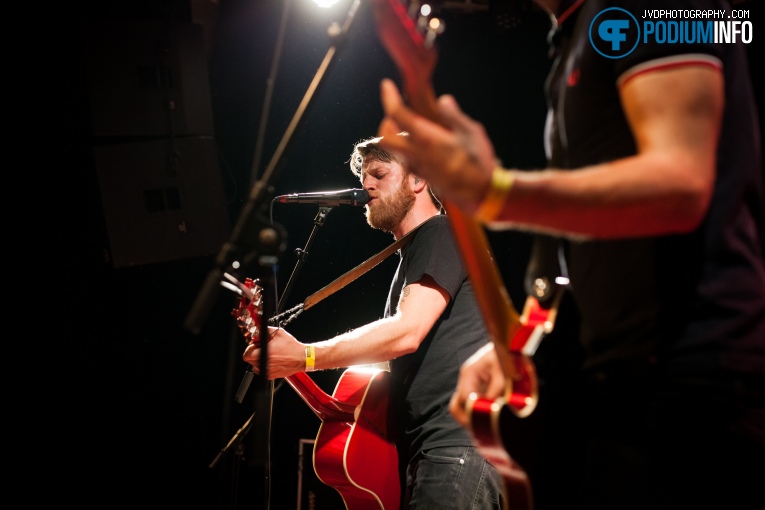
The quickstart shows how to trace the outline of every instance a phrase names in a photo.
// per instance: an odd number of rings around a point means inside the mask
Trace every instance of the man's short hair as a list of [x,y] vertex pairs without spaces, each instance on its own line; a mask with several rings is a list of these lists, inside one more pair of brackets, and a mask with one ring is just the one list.
[[[379,146],[379,142],[384,137],[371,137],[356,143],[349,162],[351,171],[359,178],[362,179],[362,169],[364,161],[368,159],[384,162],[388,162],[395,161],[401,165],[407,175],[410,173],[406,160]],[[428,182],[428,190],[432,201],[439,209],[443,211],[443,206],[439,198],[439,194]],[[408,132],[402,131],[395,136],[408,136]]]
[[[401,165],[408,174],[409,172],[406,163],[403,159],[388,151],[379,146],[379,142],[384,137],[372,137],[356,143],[350,158],[350,169],[357,177],[361,178],[364,160],[368,158],[376,161],[387,162],[395,161]],[[397,136],[408,136],[408,133],[402,132]]]

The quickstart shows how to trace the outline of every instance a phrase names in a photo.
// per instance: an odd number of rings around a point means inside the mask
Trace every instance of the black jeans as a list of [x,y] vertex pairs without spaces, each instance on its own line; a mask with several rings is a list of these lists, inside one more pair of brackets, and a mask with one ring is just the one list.
[[496,510],[502,508],[504,499],[502,478],[493,466],[480,455],[476,448],[459,446],[436,448],[420,452],[407,466],[404,509],[413,510],[434,510],[449,509],[462,510],[475,509]]

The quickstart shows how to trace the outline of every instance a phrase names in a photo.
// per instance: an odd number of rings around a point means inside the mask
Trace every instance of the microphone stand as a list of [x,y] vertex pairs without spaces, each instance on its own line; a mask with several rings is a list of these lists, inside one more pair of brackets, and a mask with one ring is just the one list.
[[[278,225],[268,224],[263,213],[268,197],[273,195],[273,182],[282,166],[284,154],[293,141],[293,137],[325,75],[330,68],[339,49],[344,43],[362,0],[354,0],[342,26],[333,23],[328,31],[332,43],[316,73],[261,178],[253,184],[248,198],[227,242],[222,247],[215,260],[215,265],[209,273],[184,322],[185,328],[193,334],[199,334],[219,294],[223,274],[227,272],[236,274],[234,267],[244,267],[257,260],[260,265],[274,267],[286,245],[286,232]],[[271,406],[272,391],[269,391],[267,337],[261,343],[261,358],[260,371],[263,382],[255,398],[255,429],[269,431],[264,434],[256,434],[256,439],[262,442],[253,451],[260,453],[253,461],[267,468],[269,459],[267,455],[270,436]],[[212,463],[213,468],[221,455],[240,442],[252,425],[244,425]],[[270,506],[270,492],[266,476],[266,509]],[[264,310],[263,324],[267,324],[270,317]],[[288,0],[285,5],[282,27],[286,20]],[[281,30],[279,46],[284,32]],[[259,164],[256,156],[254,165]]]
[[281,312],[295,282],[297,276],[301,270],[309,253],[309,248],[319,227],[323,226],[329,213],[332,209],[331,207],[321,206],[318,211],[314,221],[314,225],[304,248],[295,250],[297,258],[297,262],[295,266],[277,306],[277,313]]
[[[304,248],[295,250],[298,261],[295,266],[276,308],[276,314],[280,313],[290,293],[298,275],[309,253],[308,249],[312,243],[318,227],[323,226],[329,213],[332,209],[331,207],[321,206],[314,220],[314,226]],[[235,397],[236,403],[242,403],[244,397],[255,374],[249,368],[245,374],[236,393]]]
[[[321,206],[314,220],[314,225],[304,248],[295,250],[297,255],[297,262],[277,306],[276,314],[281,311],[293,287],[297,276],[300,272],[309,254],[309,249],[315,237],[319,227],[324,226],[327,217],[332,208],[325,206]],[[210,464],[209,468],[214,468],[223,457],[233,448],[237,448],[237,454],[241,456],[245,454],[245,449],[241,447],[242,441],[253,428],[253,423],[263,425],[263,420],[257,423],[253,421],[258,413],[257,409],[236,432],[226,445],[216,456]],[[236,396],[237,402],[241,403],[255,374],[248,368]],[[268,381],[270,401],[256,400],[256,405],[264,406],[259,411],[269,415],[273,404],[273,381]],[[267,322],[264,321],[261,333],[261,345],[267,342]],[[255,435],[270,437],[270,419],[264,425],[268,428],[264,431],[257,431]],[[268,463],[265,464],[267,479],[270,471]],[[264,297],[264,306],[268,298]]]
[[[332,209],[331,207],[321,206],[314,220],[314,226],[304,248],[295,250],[298,261],[290,277],[276,308],[276,314],[280,313],[283,309],[285,303],[290,294],[299,273],[309,253],[308,249],[312,243],[318,227],[323,226],[329,213]],[[245,374],[235,395],[235,401],[241,404],[255,374],[249,368]]]

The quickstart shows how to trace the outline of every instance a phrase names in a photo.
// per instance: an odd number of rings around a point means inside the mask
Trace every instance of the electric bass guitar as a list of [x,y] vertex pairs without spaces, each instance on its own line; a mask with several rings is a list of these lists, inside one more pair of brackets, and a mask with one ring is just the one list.
[[[509,441],[504,424],[510,416],[525,417],[531,414],[537,405],[538,395],[537,377],[532,357],[543,336],[552,330],[561,293],[544,305],[534,296],[528,296],[522,316],[516,311],[493,260],[492,251],[483,227],[448,201],[442,201],[474,289],[487,329],[501,363],[507,383],[506,394],[495,400],[479,398],[468,402],[469,430],[479,451],[499,470],[505,480],[505,492],[510,510],[534,508],[531,487],[526,473],[508,452]],[[414,111],[435,122],[440,123],[436,108],[436,98],[431,79],[437,60],[435,40],[445,27],[441,19],[431,18],[423,3],[397,0],[371,0],[380,39],[397,66],[403,80],[403,92],[408,104]]]
[[[341,375],[331,396],[324,392],[307,373],[301,372],[284,378],[321,421],[313,452],[313,467],[319,479],[339,492],[348,510],[398,510],[400,503],[400,483],[398,471],[398,457],[395,441],[396,425],[387,409],[390,383],[389,372],[367,367],[350,367]],[[246,341],[254,344],[260,343],[262,328],[262,288],[257,280],[246,278],[243,284],[227,273],[226,277],[232,285],[226,286],[242,295],[238,307],[231,311]]]

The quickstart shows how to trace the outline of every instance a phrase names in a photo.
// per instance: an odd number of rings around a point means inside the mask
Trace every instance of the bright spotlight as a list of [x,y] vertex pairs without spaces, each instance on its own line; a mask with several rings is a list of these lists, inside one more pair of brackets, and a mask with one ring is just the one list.
[[327,8],[332,6],[336,4],[339,0],[314,0],[315,3],[320,7]]

